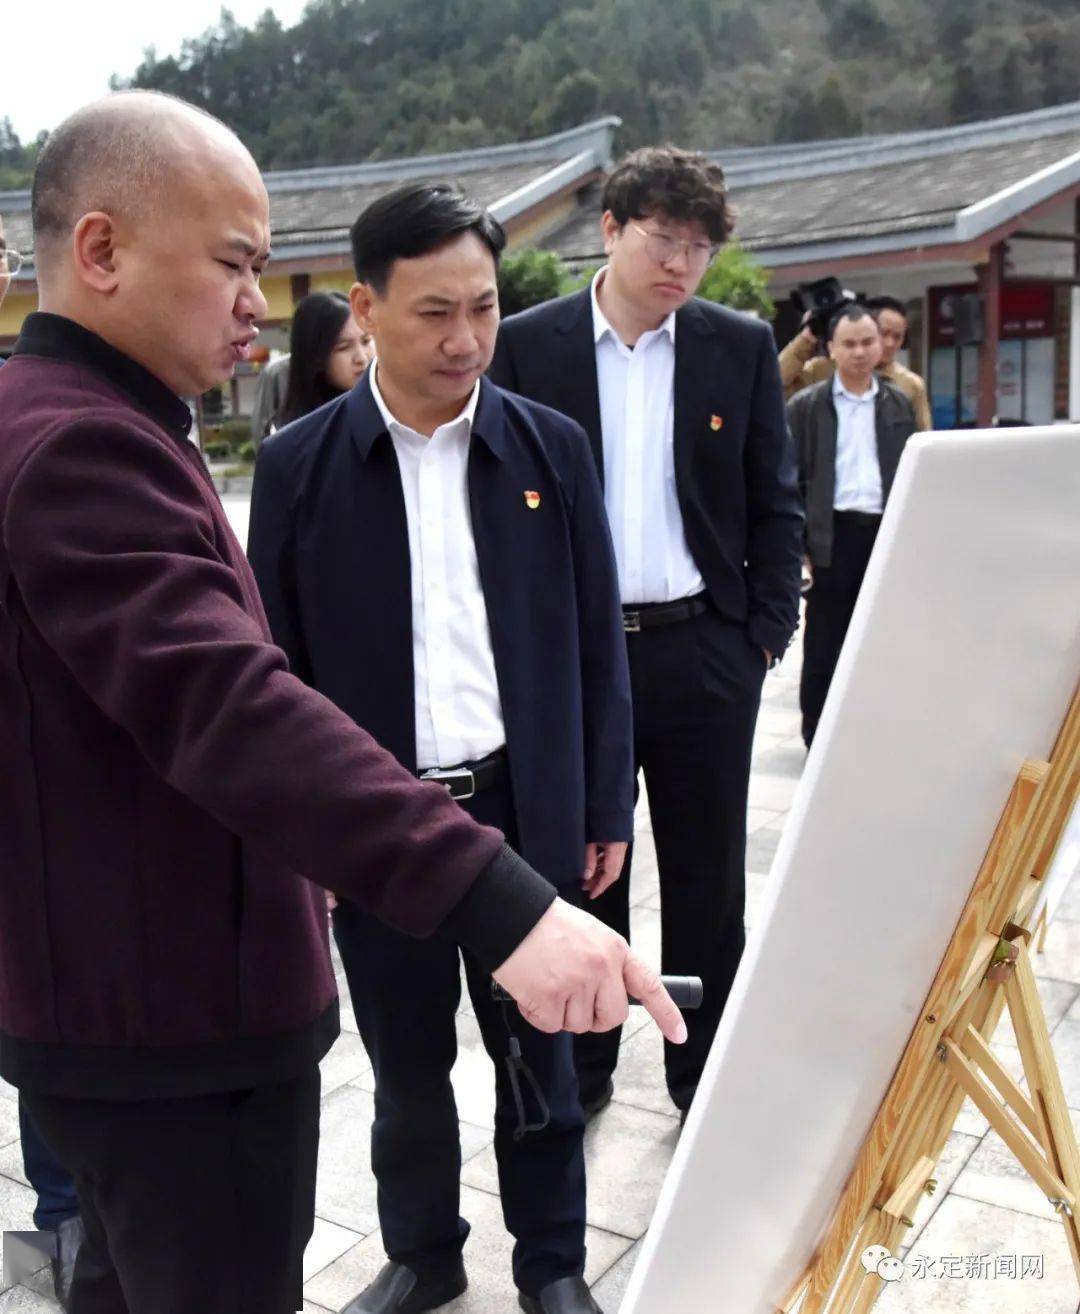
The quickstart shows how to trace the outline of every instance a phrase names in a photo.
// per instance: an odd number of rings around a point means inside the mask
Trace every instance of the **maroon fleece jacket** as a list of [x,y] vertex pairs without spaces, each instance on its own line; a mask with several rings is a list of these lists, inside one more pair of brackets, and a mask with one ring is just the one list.
[[41,1093],[128,1098],[230,1089],[290,1078],[325,1053],[338,1030],[322,885],[339,892],[403,931],[424,937],[444,926],[493,968],[523,939],[555,895],[552,888],[506,847],[499,832],[475,824],[438,785],[420,783],[333,704],[290,674],[283,653],[272,644],[254,579],[187,428],[187,407],[152,375],[83,328],[55,315],[33,315],[0,379],[0,1075]]

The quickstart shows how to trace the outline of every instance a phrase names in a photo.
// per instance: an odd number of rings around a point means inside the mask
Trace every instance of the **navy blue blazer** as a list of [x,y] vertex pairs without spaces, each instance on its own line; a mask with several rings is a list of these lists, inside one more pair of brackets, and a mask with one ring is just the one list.
[[[803,526],[794,447],[786,423],[775,343],[767,323],[696,298],[676,313],[674,397],[674,453],[677,493],[688,546],[716,609],[729,620],[745,624],[751,641],[779,655],[786,648],[797,625]],[[496,383],[560,411],[579,423],[588,435],[601,481],[604,464],[590,289],[515,314],[502,322],[490,376]]]
[[[491,632],[522,856],[556,884],[580,884],[585,842],[630,840],[633,822],[633,759],[630,689],[615,565],[600,489],[585,436],[574,422],[541,406],[504,392],[485,379],[481,384],[468,461],[468,490],[479,567]],[[351,392],[283,428],[260,446],[253,491],[248,552],[275,639],[285,651],[294,672],[337,704],[412,771],[416,769],[410,558],[405,507],[396,454],[365,375]],[[540,504],[531,510],[524,493],[539,492]]]

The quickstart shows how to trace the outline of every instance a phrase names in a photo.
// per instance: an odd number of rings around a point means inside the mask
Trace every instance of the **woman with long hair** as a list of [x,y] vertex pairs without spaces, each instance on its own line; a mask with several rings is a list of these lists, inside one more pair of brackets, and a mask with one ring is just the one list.
[[275,419],[277,428],[308,413],[352,388],[374,357],[373,339],[356,324],[352,317],[348,299],[341,292],[317,292],[306,295],[295,308],[291,329],[288,385],[283,403]]

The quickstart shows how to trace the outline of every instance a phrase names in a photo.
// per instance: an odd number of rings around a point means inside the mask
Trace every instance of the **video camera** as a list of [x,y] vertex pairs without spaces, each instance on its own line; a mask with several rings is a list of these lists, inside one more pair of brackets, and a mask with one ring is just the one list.
[[842,287],[837,278],[830,276],[813,282],[799,285],[791,294],[791,300],[804,316],[810,314],[807,325],[820,341],[826,338],[829,323],[836,314],[846,306],[855,303],[857,299],[855,293]]

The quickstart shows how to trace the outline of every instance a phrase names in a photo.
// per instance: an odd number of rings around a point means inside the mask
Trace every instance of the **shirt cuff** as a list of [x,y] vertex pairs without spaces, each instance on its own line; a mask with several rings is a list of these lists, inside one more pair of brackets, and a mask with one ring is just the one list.
[[556,889],[505,843],[487,866],[483,868],[467,892],[444,920],[440,929],[471,950],[486,971],[493,971],[516,950],[557,897]]

